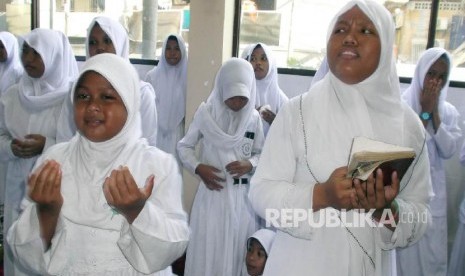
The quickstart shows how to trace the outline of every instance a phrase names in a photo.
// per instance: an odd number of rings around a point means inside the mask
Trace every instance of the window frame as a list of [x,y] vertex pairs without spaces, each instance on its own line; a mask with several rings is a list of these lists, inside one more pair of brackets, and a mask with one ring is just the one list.
[[[235,0],[234,4],[235,10],[234,14],[232,56],[238,57],[239,52],[240,17],[242,10],[242,0]],[[440,0],[431,0],[431,10],[428,30],[427,45],[427,49],[433,47],[435,39],[436,31]],[[306,69],[284,68],[279,67],[278,70],[279,74],[307,76],[314,76],[317,70]],[[33,29],[39,26],[40,13],[39,12],[39,0],[31,0],[31,28]],[[158,64],[158,60],[146,59],[130,59],[132,63],[136,64],[156,66]],[[450,81],[449,87],[465,88],[465,82],[459,81]],[[410,83],[412,79],[411,77],[400,77],[400,83]],[[85,56],[75,56],[77,61],[85,61]]]

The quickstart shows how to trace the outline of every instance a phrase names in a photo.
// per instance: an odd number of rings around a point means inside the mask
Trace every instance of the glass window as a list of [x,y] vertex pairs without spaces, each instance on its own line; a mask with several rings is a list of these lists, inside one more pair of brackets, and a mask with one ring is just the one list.
[[95,16],[102,15],[109,16],[120,22],[127,29],[130,42],[130,58],[157,59],[161,53],[162,42],[168,34],[172,33],[181,34],[188,46],[189,18],[189,0],[89,0],[44,0],[40,2],[40,27],[55,29],[63,32],[68,36],[74,51],[77,56],[85,56],[85,40],[87,33],[87,27]]
[[31,1],[9,0],[0,0],[0,30],[8,31],[16,35],[23,35],[27,33],[31,30]]
[[[319,67],[325,54],[327,29],[331,20],[338,9],[349,0],[242,0],[239,42],[239,54],[250,43],[262,42],[269,45],[273,50],[277,59],[278,67],[283,68],[308,69],[315,70]],[[432,1],[399,0],[381,1],[391,13],[396,25],[396,43],[394,47],[397,60],[399,77],[412,77],[415,66],[420,54],[426,49],[427,43]],[[454,58],[451,80],[460,81],[465,81],[465,3],[461,0],[454,1],[440,1],[434,44],[448,49]]]

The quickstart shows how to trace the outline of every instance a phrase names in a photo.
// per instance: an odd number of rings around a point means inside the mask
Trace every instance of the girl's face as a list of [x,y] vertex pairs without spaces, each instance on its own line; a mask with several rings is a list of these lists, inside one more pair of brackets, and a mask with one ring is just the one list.
[[239,111],[244,107],[246,106],[248,102],[248,98],[241,96],[235,96],[228,99],[224,102],[229,108],[235,112]]
[[327,52],[329,66],[333,74],[339,79],[345,83],[350,84],[355,84],[364,80],[374,73],[377,68],[379,63],[381,52],[381,43],[379,35],[372,21],[361,11],[359,7],[355,6],[339,17],[330,36],[327,46]]
[[37,52],[32,48],[25,42],[23,44],[21,58],[22,63],[24,68],[28,75],[32,78],[39,78],[44,74],[45,70],[45,66],[41,57],[39,53]]
[[258,80],[265,78],[269,70],[269,62],[266,54],[263,48],[261,47],[256,47],[253,51],[251,55],[250,61],[254,69],[255,77]]
[[89,46],[88,44],[89,53],[90,57],[91,57],[98,54],[105,53],[111,53],[116,54],[116,50],[111,39],[102,29],[99,25],[98,23],[95,23],[91,30],[90,34],[89,35]]
[[101,75],[93,71],[90,71],[83,74],[78,83],[74,95],[74,115],[77,128],[81,134],[91,141],[96,142],[102,142],[110,139],[119,133],[123,127],[127,119],[128,114],[122,99],[110,83]]
[[1,40],[0,42],[0,62],[5,62],[7,60],[8,56],[6,49],[3,44]]
[[173,39],[168,39],[165,50],[165,58],[168,64],[174,66],[178,64],[182,57],[181,51],[179,46],[177,40]]
[[428,85],[433,83],[440,84],[441,89],[443,88],[447,80],[448,74],[449,74],[448,70],[449,66],[447,62],[442,58],[440,58],[434,63],[433,63],[427,72],[424,79],[423,87],[427,87]]
[[246,259],[246,263],[247,271],[249,275],[254,276],[262,275],[266,263],[267,257],[266,253],[264,249],[260,243],[256,239],[252,238],[249,243],[247,250]]

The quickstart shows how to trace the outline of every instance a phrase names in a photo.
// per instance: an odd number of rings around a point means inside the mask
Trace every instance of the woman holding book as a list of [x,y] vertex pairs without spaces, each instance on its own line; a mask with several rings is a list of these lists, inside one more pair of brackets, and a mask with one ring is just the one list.
[[[263,275],[391,275],[391,249],[410,245],[418,240],[424,233],[430,220],[428,205],[432,192],[424,131],[418,116],[405,104],[401,102],[399,83],[393,56],[394,26],[391,16],[385,7],[372,0],[353,0],[346,4],[333,19],[329,29],[327,43],[327,59],[330,70],[323,79],[312,86],[309,92],[294,98],[280,110],[269,132],[260,161],[250,187],[249,197],[256,212],[277,228],[277,233]],[[396,172],[391,173],[389,185],[383,186],[383,172],[379,169],[364,182],[347,177],[348,169],[347,165],[352,139],[361,136],[387,143],[415,149],[416,157],[406,174],[400,182]],[[388,215],[391,220],[383,220],[383,213]],[[359,220],[365,223],[356,225]]]
[[432,225],[417,244],[397,251],[398,275],[447,275],[447,216],[446,179],[443,161],[452,157],[458,149],[458,142],[463,134],[458,124],[459,114],[456,108],[446,101],[451,63],[451,57],[444,48],[435,47],[427,50],[420,56],[411,84],[403,93],[402,97],[420,117],[426,132],[427,145],[434,196],[431,202]]

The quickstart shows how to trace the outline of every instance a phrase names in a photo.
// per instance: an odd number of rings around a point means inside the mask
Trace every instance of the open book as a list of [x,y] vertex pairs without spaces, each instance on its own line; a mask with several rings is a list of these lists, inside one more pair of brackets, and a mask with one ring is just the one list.
[[392,172],[396,170],[400,182],[402,178],[415,158],[415,152],[412,148],[399,146],[377,141],[363,137],[355,137],[352,142],[351,150],[349,158],[348,173],[348,177],[360,179],[364,181],[379,167],[383,170],[384,185],[390,185]]

